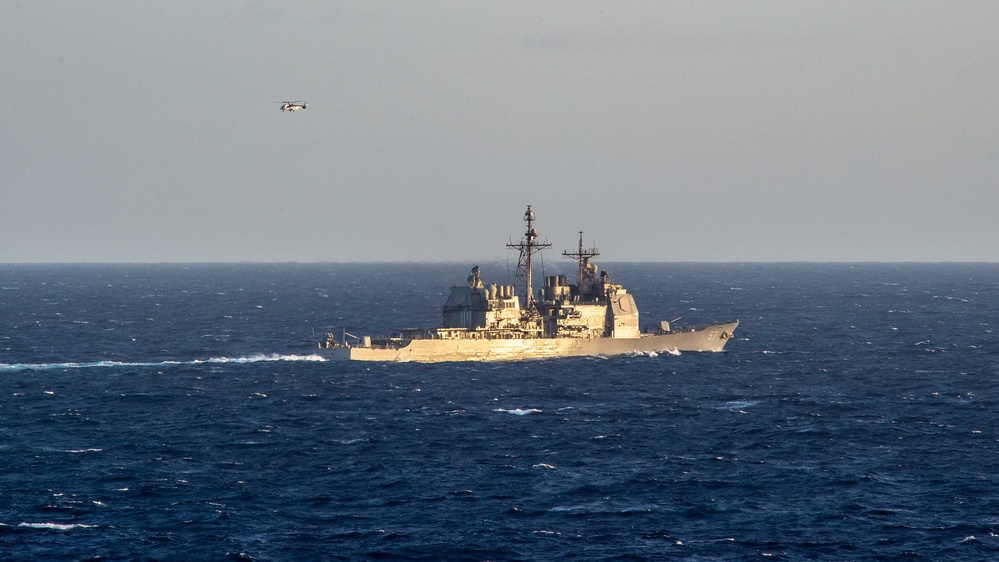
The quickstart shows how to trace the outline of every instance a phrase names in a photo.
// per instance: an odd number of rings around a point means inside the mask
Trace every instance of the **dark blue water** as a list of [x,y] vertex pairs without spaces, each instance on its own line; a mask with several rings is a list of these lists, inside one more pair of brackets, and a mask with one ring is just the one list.
[[[322,362],[310,354],[315,335],[342,330],[382,334],[396,327],[436,325],[448,286],[464,281],[467,265],[0,265],[0,560],[352,560],[357,559],[570,560],[990,560],[999,557],[999,365],[995,328],[999,304],[999,265],[608,264],[609,271],[636,294],[645,323],[680,317],[691,323],[738,318],[743,323],[723,354],[560,360],[534,363],[434,365]],[[488,280],[506,281],[500,266],[482,267]]]

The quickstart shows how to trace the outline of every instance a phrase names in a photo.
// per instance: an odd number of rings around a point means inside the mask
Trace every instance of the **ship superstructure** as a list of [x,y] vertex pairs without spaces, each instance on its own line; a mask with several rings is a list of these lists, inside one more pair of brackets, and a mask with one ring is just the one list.
[[565,275],[547,276],[537,294],[533,288],[533,256],[552,244],[538,241],[539,235],[534,225],[535,215],[529,205],[524,217],[528,229],[522,239],[506,245],[520,252],[514,285],[486,284],[478,265],[472,268],[465,284],[453,287],[443,307],[443,322],[439,328],[401,330],[394,337],[382,338],[361,337],[352,343],[345,338],[340,342],[330,333],[319,345],[321,355],[335,360],[408,361],[431,362],[517,360],[577,356],[589,356],[688,351],[721,351],[737,326],[739,321],[707,326],[672,327],[663,320],[655,330],[645,333],[640,330],[639,313],[634,297],[621,285],[612,283],[608,274],[590,261],[600,253],[594,248],[584,249],[581,231],[577,251],[562,254],[577,260],[577,282],[571,283]]

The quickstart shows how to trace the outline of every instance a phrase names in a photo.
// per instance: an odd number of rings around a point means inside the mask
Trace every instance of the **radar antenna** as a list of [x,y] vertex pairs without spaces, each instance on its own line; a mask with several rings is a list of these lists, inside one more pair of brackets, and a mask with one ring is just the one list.
[[535,216],[529,204],[523,218],[527,223],[526,233],[519,243],[508,243],[507,247],[519,250],[520,254],[515,279],[515,287],[525,296],[524,309],[529,312],[534,310],[534,299],[532,281],[532,255],[553,245],[546,242],[542,243],[537,241],[540,233],[532,226]]

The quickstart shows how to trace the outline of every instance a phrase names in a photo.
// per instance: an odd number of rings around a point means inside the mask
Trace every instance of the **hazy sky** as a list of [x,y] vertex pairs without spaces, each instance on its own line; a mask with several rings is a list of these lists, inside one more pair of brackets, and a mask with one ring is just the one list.
[[[0,262],[401,261],[476,261],[511,257],[504,245],[522,234],[524,207],[531,203],[556,255],[576,245],[579,230],[612,261],[999,261],[999,1],[884,1],[426,2],[18,1],[0,1],[0,124]],[[309,100],[305,111],[282,113],[276,100]]]

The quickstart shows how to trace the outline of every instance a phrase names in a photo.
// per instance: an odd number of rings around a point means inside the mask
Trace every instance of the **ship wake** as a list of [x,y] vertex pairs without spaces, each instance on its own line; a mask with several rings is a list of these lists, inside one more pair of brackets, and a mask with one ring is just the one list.
[[156,362],[143,362],[109,361],[37,363],[14,363],[10,364],[0,363],[0,372],[37,371],[79,369],[128,368],[169,367],[186,365],[223,364],[236,364],[270,362],[323,362],[327,359],[315,354],[302,355],[294,354],[252,354],[244,356],[224,356],[184,361],[169,360]]

